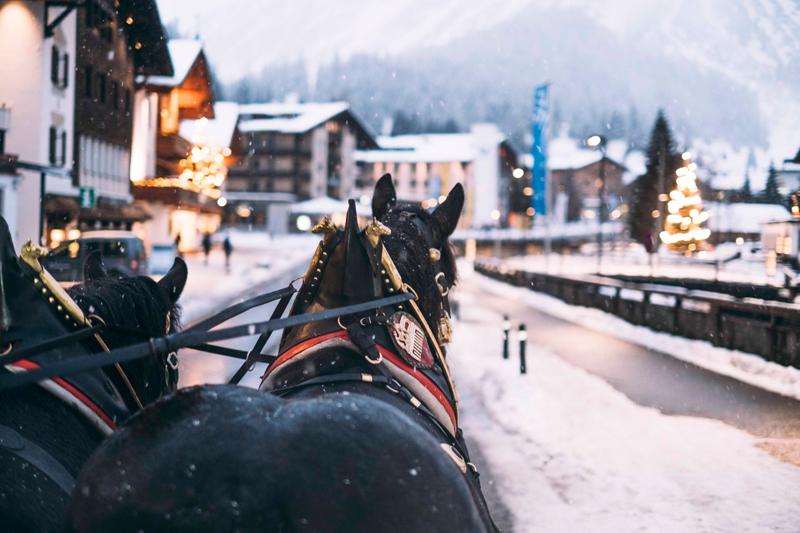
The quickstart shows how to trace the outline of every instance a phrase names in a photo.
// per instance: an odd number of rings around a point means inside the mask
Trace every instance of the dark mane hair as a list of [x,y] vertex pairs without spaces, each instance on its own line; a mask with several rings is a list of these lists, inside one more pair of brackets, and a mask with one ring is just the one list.
[[419,297],[418,304],[430,325],[437,324],[442,317],[441,305],[443,298],[435,281],[436,270],[429,254],[429,247],[425,235],[413,221],[415,216],[429,227],[441,252],[440,267],[449,286],[453,286],[457,280],[457,273],[454,250],[448,239],[444,236],[428,211],[420,207],[408,204],[396,204],[388,209],[379,220],[393,232],[383,238],[384,245],[395,263],[404,281],[416,291]]
[[[113,275],[72,286],[67,291],[86,315],[97,315],[107,324],[137,330],[149,336],[160,337],[167,333],[167,318],[169,315],[170,331],[179,329],[181,308],[177,303],[172,303],[154,280],[145,276],[133,276]],[[165,372],[166,358],[160,355],[120,364],[144,405],[154,401],[166,392],[173,390],[177,383],[167,383],[167,377]],[[110,349],[132,344],[131,336],[109,333],[101,334]]]

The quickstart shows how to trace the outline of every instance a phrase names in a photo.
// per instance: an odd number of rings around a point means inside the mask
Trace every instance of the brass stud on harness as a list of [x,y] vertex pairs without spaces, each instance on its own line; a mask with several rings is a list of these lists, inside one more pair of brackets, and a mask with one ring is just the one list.
[[437,249],[433,248],[429,248],[429,255],[432,262],[436,262],[440,260],[441,256],[441,252]]

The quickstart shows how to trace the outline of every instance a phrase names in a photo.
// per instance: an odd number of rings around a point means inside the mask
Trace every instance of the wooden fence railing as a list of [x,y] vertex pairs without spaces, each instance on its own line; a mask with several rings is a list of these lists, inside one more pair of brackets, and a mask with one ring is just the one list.
[[784,303],[746,298],[740,299],[727,295],[668,286],[625,282],[597,276],[568,277],[509,269],[500,264],[476,261],[475,270],[480,273],[515,286],[524,287],[553,296],[569,304],[596,308],[613,314],[631,323],[683,337],[707,341],[716,346],[752,353],[779,364],[800,368],[800,306]]

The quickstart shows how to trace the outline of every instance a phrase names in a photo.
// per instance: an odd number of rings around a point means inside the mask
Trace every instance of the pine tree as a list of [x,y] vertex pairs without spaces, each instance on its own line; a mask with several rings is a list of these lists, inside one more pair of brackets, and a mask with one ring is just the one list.
[[[664,228],[656,228],[656,221],[653,215],[659,208],[659,194],[664,194],[675,187],[676,170],[682,166],[680,155],[675,152],[674,141],[667,121],[662,110],[659,110],[651,135],[650,142],[647,151],[647,160],[646,173],[635,180],[632,187],[628,220],[631,238],[641,242],[647,229],[658,233]],[[659,191],[659,177],[663,167],[664,177],[663,191]]]
[[771,161],[769,169],[768,176],[765,188],[761,193],[759,198],[763,203],[780,204],[784,204],[784,199],[779,190],[777,172],[774,165]]
[[752,203],[754,200],[754,196],[752,192],[750,179],[749,176],[749,172],[746,172],[744,184],[740,191],[740,201],[744,203]]
[[626,129],[625,120],[622,115],[618,111],[614,111],[611,116],[609,123],[607,125],[608,132],[607,137],[610,139],[624,139],[626,136]]
[[702,228],[702,224],[708,219],[708,213],[703,211],[701,193],[697,183],[697,178],[694,172],[696,164],[690,162],[688,151],[682,157],[684,164],[675,171],[675,188],[670,192],[667,207],[669,213],[665,220],[664,230],[660,234],[661,241],[668,245],[671,250],[689,254],[696,250],[698,246],[710,236],[710,230]]

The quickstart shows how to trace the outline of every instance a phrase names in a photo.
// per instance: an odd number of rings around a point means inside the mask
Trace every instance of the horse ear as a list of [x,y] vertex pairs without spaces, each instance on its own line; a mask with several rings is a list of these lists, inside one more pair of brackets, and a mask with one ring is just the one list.
[[99,250],[95,250],[86,257],[83,266],[83,278],[84,282],[106,278],[108,274],[103,265],[102,260],[101,253]]
[[187,266],[183,259],[177,257],[173,265],[166,275],[162,279],[158,281],[158,285],[168,298],[170,302],[174,304],[180,297],[185,286],[188,274]]
[[449,237],[456,228],[463,208],[465,198],[464,194],[464,190],[461,184],[457,183],[450,192],[447,197],[434,211],[432,215],[435,223],[437,224],[443,238]]
[[379,179],[375,187],[372,202],[372,213],[374,218],[378,219],[385,215],[389,208],[393,207],[396,203],[397,198],[395,189],[392,180],[391,175],[387,173]]

